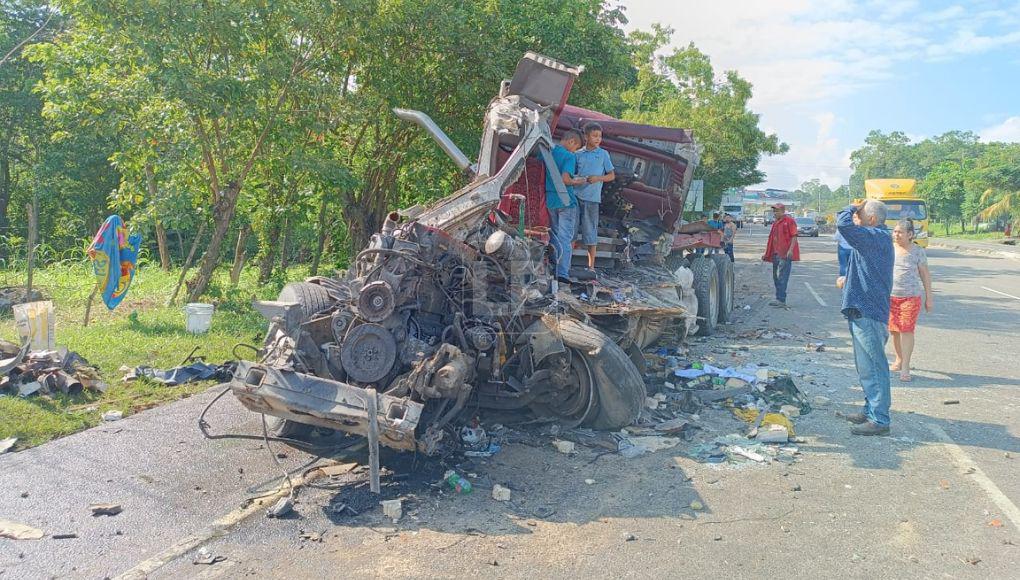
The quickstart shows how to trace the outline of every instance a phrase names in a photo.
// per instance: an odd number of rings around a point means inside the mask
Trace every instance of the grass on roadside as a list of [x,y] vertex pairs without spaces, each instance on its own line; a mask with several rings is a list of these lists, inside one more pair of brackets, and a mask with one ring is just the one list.
[[[281,278],[263,286],[257,283],[255,269],[245,270],[237,288],[230,288],[225,271],[216,277],[209,291],[207,300],[216,304],[211,330],[204,335],[193,335],[185,331],[182,305],[165,307],[180,271],[164,272],[154,265],[141,265],[126,299],[111,313],[97,296],[89,326],[83,326],[85,305],[95,280],[87,263],[52,265],[34,272],[34,285],[53,301],[56,318],[56,343],[80,354],[98,369],[109,388],[103,395],[88,393],[78,396],[30,397],[0,396],[0,439],[13,436],[19,438],[17,449],[36,445],[98,424],[102,413],[110,409],[122,410],[126,415],[200,392],[210,386],[209,382],[169,387],[145,380],[123,383],[121,368],[147,365],[157,368],[177,367],[195,347],[199,347],[197,354],[213,364],[235,359],[232,349],[238,342],[260,345],[266,324],[250,305],[251,298],[273,299],[286,281]],[[25,280],[24,271],[0,270],[0,286],[22,285]],[[0,322],[0,338],[19,342],[13,319],[9,313]],[[296,268],[287,272],[288,281],[305,278],[304,269]]]
[[968,231],[964,231],[959,223],[950,224],[948,233],[944,224],[932,222],[929,229],[933,238],[944,238],[964,240],[979,240],[988,241],[1002,239],[1005,237],[1003,232],[999,231],[989,232],[991,231],[975,231],[972,225]]

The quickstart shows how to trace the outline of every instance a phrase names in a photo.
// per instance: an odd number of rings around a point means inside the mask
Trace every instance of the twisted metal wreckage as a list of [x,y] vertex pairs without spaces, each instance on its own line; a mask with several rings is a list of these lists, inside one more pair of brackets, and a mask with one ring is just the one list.
[[[689,270],[662,267],[675,248],[671,242],[680,229],[678,216],[698,155],[688,133],[683,147],[661,140],[630,139],[627,147],[670,158],[675,175],[668,192],[656,198],[662,209],[621,201],[616,215],[603,215],[626,233],[630,254],[642,257],[600,274],[598,283],[580,282],[558,289],[547,259],[547,245],[527,234],[496,206],[531,162],[557,173],[552,157],[553,134],[578,69],[529,52],[487,109],[478,164],[473,164],[424,113],[396,109],[395,114],[424,127],[472,180],[469,185],[429,207],[393,212],[341,278],[318,277],[286,286],[276,302],[256,302],[256,307],[271,321],[259,362],[241,361],[231,382],[232,393],[250,410],[274,417],[274,435],[294,436],[314,425],[367,437],[373,455],[379,445],[434,454],[444,445],[444,430],[467,409],[523,410],[570,425],[617,430],[638,418],[647,394],[639,365],[640,351],[677,320],[685,331],[695,331],[696,302]],[[638,180],[641,167],[618,167],[619,182],[648,197]],[[670,220],[662,220],[663,210],[674,213]]]

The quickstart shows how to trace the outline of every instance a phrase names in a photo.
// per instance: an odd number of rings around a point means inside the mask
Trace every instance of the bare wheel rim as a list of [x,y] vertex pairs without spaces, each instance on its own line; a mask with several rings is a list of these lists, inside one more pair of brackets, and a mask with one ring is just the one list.
[[568,351],[570,358],[568,379],[563,383],[555,386],[553,391],[539,402],[547,413],[556,417],[568,428],[574,427],[579,425],[589,418],[595,408],[596,396],[591,370],[585,358],[576,350],[571,347]]

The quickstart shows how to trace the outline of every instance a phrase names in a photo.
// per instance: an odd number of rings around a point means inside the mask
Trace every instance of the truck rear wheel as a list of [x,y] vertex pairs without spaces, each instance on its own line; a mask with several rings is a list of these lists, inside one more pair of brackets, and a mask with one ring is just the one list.
[[724,254],[715,254],[711,256],[715,263],[717,269],[719,288],[718,322],[726,322],[730,321],[734,302],[734,290],[735,278],[733,265],[728,256]]
[[718,271],[714,260],[705,256],[699,256],[692,261],[691,268],[694,274],[694,289],[698,301],[699,335],[708,336],[714,333],[718,323],[719,301],[719,290]]
[[617,430],[633,423],[638,417],[644,405],[647,394],[643,378],[626,352],[610,338],[598,330],[575,320],[561,320],[558,327],[563,344],[570,348],[573,355],[582,357],[595,390],[595,406],[585,420],[586,425],[596,429]]
[[678,251],[669,255],[665,260],[664,265],[669,271],[674,272],[682,266],[685,267],[689,267],[689,263],[686,257],[684,256],[682,251]]

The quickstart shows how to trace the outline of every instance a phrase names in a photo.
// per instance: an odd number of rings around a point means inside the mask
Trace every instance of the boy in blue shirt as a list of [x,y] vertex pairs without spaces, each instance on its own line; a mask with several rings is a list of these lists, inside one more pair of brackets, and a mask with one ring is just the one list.
[[[576,159],[575,152],[581,147],[582,137],[578,131],[572,129],[564,132],[559,144],[554,147],[551,152],[558,170],[558,175],[547,172],[546,179],[546,202],[550,220],[550,242],[553,249],[556,262],[555,274],[558,282],[569,283],[568,277],[571,259],[572,242],[576,234],[578,219],[578,205],[573,186],[583,184],[584,180],[572,177],[576,170]],[[565,207],[556,189],[554,179],[561,179],[566,188],[569,202]]]
[[595,262],[599,208],[603,183],[615,180],[615,172],[609,153],[599,147],[602,140],[602,127],[596,123],[590,123],[584,127],[585,147],[576,153],[577,161],[577,176],[584,179],[584,183],[574,189],[579,205],[582,243],[587,247],[589,270],[594,270]]

